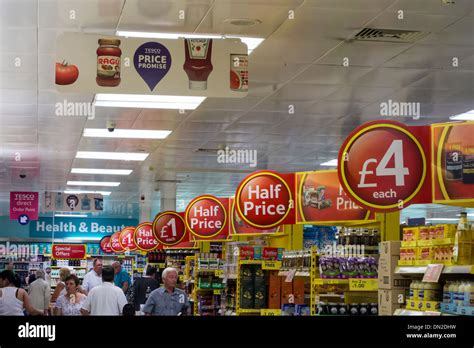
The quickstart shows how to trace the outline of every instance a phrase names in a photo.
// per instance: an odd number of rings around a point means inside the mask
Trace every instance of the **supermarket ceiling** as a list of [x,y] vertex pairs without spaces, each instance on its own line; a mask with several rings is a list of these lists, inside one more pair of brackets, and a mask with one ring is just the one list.
[[[437,0],[169,0],[0,0],[0,198],[2,215],[7,214],[8,192],[14,190],[63,191],[68,180],[121,181],[120,186],[112,188],[108,201],[137,203],[142,192],[155,201],[159,198],[160,181],[178,180],[177,197],[181,205],[199,194],[232,195],[241,178],[253,170],[266,168],[284,172],[322,169],[321,163],[336,158],[341,143],[352,129],[364,122],[380,118],[380,103],[389,99],[401,102],[420,102],[420,120],[402,117],[392,118],[413,125],[447,121],[450,116],[474,109],[474,0],[458,0],[449,6]],[[55,104],[65,99],[55,89],[55,47],[58,34],[68,31],[114,35],[117,30],[182,33],[229,34],[265,38],[249,57],[249,95],[241,99],[208,98],[195,110],[182,114],[177,110],[118,108],[97,108],[95,118],[55,116]],[[108,120],[114,120],[118,128],[173,130],[166,140],[83,138],[83,128],[105,128]],[[353,41],[349,39],[366,27],[420,31],[427,34],[414,42]],[[225,148],[258,150],[258,165],[253,169],[247,164],[218,164],[216,153],[196,150]],[[149,152],[150,156],[143,162],[76,159],[76,151]],[[133,169],[132,175],[120,177],[71,173],[72,167],[88,168]],[[250,26],[233,25],[229,19],[253,18],[260,22]],[[91,102],[93,95],[68,95],[67,100]],[[349,57],[349,67],[341,66],[345,57]],[[458,58],[458,66],[453,66],[453,57]],[[185,19],[179,18],[180,11],[185,11]],[[14,64],[19,56],[22,66]],[[403,21],[397,18],[403,10]],[[18,177],[24,171],[26,179]],[[70,10],[76,15],[71,19]]]

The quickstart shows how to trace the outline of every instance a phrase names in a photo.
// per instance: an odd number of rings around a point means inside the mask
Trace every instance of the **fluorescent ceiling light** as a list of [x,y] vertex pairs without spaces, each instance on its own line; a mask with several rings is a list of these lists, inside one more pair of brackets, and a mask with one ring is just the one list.
[[455,218],[428,218],[424,220],[428,221],[459,221],[459,219]]
[[72,168],[70,173],[77,174],[94,174],[115,175],[129,175],[131,174],[133,170],[123,169],[98,169],[78,168]]
[[109,94],[99,93],[95,95],[94,102],[94,106],[117,107],[142,108],[171,109],[186,110],[194,110],[207,98],[202,96],[179,96],[157,95],[120,94]]
[[164,139],[172,132],[167,130],[147,130],[125,129],[116,129],[112,132],[111,132],[104,128],[85,128],[83,135],[86,137],[95,137],[118,138],[124,138],[157,139]]
[[248,55],[263,42],[265,38],[250,37],[231,35],[207,34],[183,33],[171,33],[149,32],[120,31],[115,32],[118,36],[133,37],[149,38],[168,39],[191,38],[206,38],[215,39],[236,38],[241,39],[241,41],[247,45],[248,51]]
[[92,191],[74,190],[65,190],[64,193],[67,194],[100,194],[104,196],[107,196],[111,194],[111,192],[109,191]]
[[56,214],[53,216],[58,217],[70,217],[74,218],[79,217],[87,217],[87,214]]
[[106,182],[86,181],[69,181],[68,180],[67,185],[76,186],[99,186],[116,187],[120,185],[120,182]]
[[109,152],[98,152],[78,151],[75,158],[98,159],[114,160],[135,161],[144,161],[148,157],[149,153],[131,153]]
[[333,159],[331,160],[330,160],[326,162],[319,164],[322,166],[336,166],[338,165],[338,161],[337,159]]
[[452,116],[449,118],[452,120],[470,120],[474,121],[474,110],[471,110],[464,113],[458,115]]

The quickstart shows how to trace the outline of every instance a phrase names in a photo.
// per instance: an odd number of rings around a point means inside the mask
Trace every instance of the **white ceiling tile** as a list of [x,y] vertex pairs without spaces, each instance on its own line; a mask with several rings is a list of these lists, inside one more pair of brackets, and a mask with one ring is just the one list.
[[351,66],[347,67],[327,65],[313,65],[295,78],[293,82],[304,83],[309,83],[323,85],[341,85],[351,83],[371,71],[371,68],[365,67],[357,67]]
[[352,85],[372,87],[405,87],[427,76],[430,72],[430,70],[424,69],[412,69],[390,68],[377,68],[352,83]]

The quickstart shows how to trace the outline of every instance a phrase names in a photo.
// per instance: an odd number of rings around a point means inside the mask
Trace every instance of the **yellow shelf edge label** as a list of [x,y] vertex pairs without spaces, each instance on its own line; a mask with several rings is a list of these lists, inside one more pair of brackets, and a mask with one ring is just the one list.
[[281,316],[281,309],[261,309],[260,311],[260,315],[263,316]]
[[350,279],[349,280],[349,287],[350,291],[374,291],[378,290],[378,279],[374,278],[365,278],[367,279],[362,278],[360,279],[356,278],[352,278]]
[[263,261],[262,266],[262,270],[279,270],[282,266],[282,262],[280,261]]

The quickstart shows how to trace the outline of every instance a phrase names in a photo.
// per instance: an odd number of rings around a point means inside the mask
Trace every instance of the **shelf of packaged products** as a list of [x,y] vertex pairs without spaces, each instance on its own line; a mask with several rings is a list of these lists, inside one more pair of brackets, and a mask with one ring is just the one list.
[[[474,274],[474,265],[457,265],[453,266],[444,266],[442,273],[445,274]],[[400,266],[396,268],[395,273],[403,275],[418,274],[423,274],[426,272],[427,266]]]
[[407,309],[396,309],[393,315],[396,316],[438,316],[443,315],[443,313],[435,311],[419,311]]
[[349,283],[349,279],[339,279],[321,278],[317,278],[315,279],[314,280],[314,284],[317,285],[335,284],[339,284],[348,285]]

